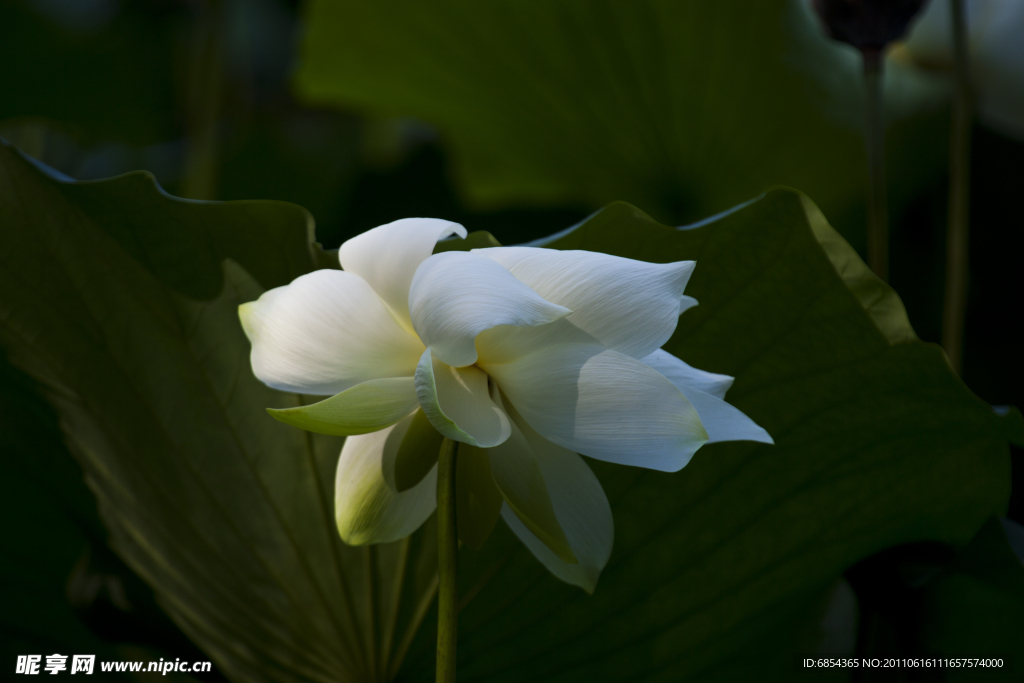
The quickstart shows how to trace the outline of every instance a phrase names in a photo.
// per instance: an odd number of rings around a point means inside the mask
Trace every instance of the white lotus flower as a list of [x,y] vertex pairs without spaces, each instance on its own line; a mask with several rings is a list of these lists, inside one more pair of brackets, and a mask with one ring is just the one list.
[[[558,577],[592,592],[612,548],[613,524],[609,503],[596,477],[579,454],[611,462],[673,472],[683,468],[703,443],[730,440],[773,441],[763,429],[722,399],[733,378],[696,370],[659,348],[674,332],[679,315],[697,302],[683,293],[695,262],[653,264],[592,252],[515,247],[432,253],[438,240],[467,233],[461,225],[434,219],[404,219],[371,230],[346,242],[338,252],[343,270],[315,270],[241,308],[241,320],[252,345],[252,366],[257,377],[270,386],[292,392],[333,396],[310,406],[274,412],[277,418],[312,431],[348,435],[339,460],[336,483],[336,519],[342,538],[350,544],[389,542],[413,533],[436,508],[437,449],[443,435],[459,442],[459,518],[500,514],[529,549]],[[483,519],[483,536],[494,522]]]

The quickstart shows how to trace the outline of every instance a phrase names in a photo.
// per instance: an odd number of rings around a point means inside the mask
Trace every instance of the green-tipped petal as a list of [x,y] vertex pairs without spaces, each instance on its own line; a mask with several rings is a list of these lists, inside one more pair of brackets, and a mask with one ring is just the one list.
[[284,423],[312,432],[340,436],[359,435],[377,431],[396,423],[418,407],[413,377],[371,380],[357,385],[332,397],[314,404],[286,409],[267,409],[271,416]]

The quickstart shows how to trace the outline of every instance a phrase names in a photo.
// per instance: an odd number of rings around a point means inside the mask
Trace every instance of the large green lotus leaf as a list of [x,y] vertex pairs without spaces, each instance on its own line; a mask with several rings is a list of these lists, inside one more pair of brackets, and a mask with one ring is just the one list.
[[[803,189],[831,213],[862,206],[865,165],[860,125],[863,102],[857,60],[826,40],[798,0],[632,0],[518,0],[367,3],[356,0],[313,0],[306,5],[306,32],[294,87],[311,103],[354,108],[384,115],[415,116],[437,126],[453,154],[454,171],[467,199],[482,207],[559,203],[595,208],[616,200],[628,200],[663,221],[686,222],[714,214],[780,183]],[[909,102],[898,108],[903,117],[916,112],[914,125],[900,125],[889,131],[894,208],[925,179],[939,174],[947,139],[944,126],[920,126],[921,107]],[[906,93],[917,80],[894,72]],[[934,97],[914,97],[914,102],[934,102]]]
[[36,381],[56,411],[68,446],[77,457],[96,499],[113,548],[154,590],[171,617],[232,679],[288,681],[381,680],[398,664],[432,597],[436,582],[429,525],[412,539],[372,548],[344,546],[333,522],[333,479],[341,439],[311,435],[269,419],[264,409],[298,406],[302,398],[266,388],[251,375],[248,344],[237,318],[237,305],[312,268],[311,219],[301,207],[275,202],[202,203],[173,199],[160,192],[150,176],[141,173],[93,183],[78,183],[55,177],[2,144],[0,156],[0,338],[13,365]]
[[[969,392],[949,368],[940,347],[917,341],[896,294],[874,277],[807,198],[791,190],[775,190],[729,214],[692,229],[680,230],[657,224],[631,205],[614,204],[547,245],[559,249],[584,249],[655,262],[694,259],[697,265],[686,291],[701,303],[684,314],[666,349],[696,367],[737,377],[727,399],[767,429],[777,444],[723,443],[703,447],[683,471],[669,474],[590,461],[611,500],[615,523],[614,551],[593,596],[557,581],[506,531],[496,533],[480,552],[461,552],[462,593],[471,598],[460,619],[459,664],[460,681],[790,681],[795,676],[794,655],[815,652],[814,630],[832,588],[849,566],[888,547],[917,540],[966,545],[990,516],[1005,511],[1010,489],[1008,440],[1024,441],[1024,426],[1017,411],[1003,418]],[[426,628],[405,665],[403,681],[429,680],[433,634]]]

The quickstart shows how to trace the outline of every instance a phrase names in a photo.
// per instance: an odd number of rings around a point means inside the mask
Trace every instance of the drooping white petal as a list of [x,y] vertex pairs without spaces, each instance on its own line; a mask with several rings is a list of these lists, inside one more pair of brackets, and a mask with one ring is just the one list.
[[410,415],[399,423],[380,431],[347,438],[341,452],[336,475],[335,496],[336,521],[341,538],[350,545],[391,542],[410,535],[430,516],[436,507],[436,489],[437,469],[436,465],[419,484],[401,493],[396,493],[384,480],[382,464],[392,450],[399,448],[414,416]]
[[314,404],[285,409],[268,409],[269,413],[277,420],[305,430],[323,434],[347,436],[370,433],[392,425],[410,414],[419,407],[413,377],[406,377],[371,380],[361,383],[334,396]]
[[682,468],[708,437],[693,406],[672,383],[648,365],[622,353],[593,346],[567,344],[538,350],[507,363],[481,366],[497,383],[516,411],[544,438],[579,453],[611,462],[673,472]]
[[699,390],[723,400],[728,390],[734,382],[734,378],[730,376],[708,372],[694,368],[661,348],[640,360],[655,369],[682,390],[682,385]]
[[455,235],[465,238],[467,233],[463,226],[449,221],[430,218],[407,218],[377,227],[354,237],[343,243],[339,250],[339,258],[342,268],[346,271],[360,276],[370,284],[398,320],[411,333],[412,325],[409,313],[409,293],[412,280],[417,268],[431,255],[437,241]]
[[[658,351],[642,360],[671,381],[693,404],[709,436],[708,443],[727,441],[753,441],[773,444],[773,439],[769,434],[741,411],[723,400],[727,388],[732,384],[733,378],[723,375],[716,375],[695,369],[663,350]],[[729,382],[718,381],[713,378],[723,378]],[[720,389],[720,393],[714,392],[707,389]]]
[[[553,502],[546,485],[540,462],[542,455],[536,452],[517,425],[513,421],[511,437],[498,446],[487,450],[492,477],[506,504],[531,532],[561,563],[575,565],[578,561],[558,520]],[[550,448],[559,448],[552,443]]]
[[470,365],[477,361],[475,338],[483,331],[500,325],[527,326],[543,325],[564,317],[572,311],[561,306],[548,302],[494,261],[471,253],[454,251],[440,253],[428,259],[419,267],[413,280],[409,296],[409,304],[414,328],[422,341],[445,363],[457,367]]
[[436,430],[448,438],[482,448],[491,448],[505,441],[511,433],[509,419],[503,410],[489,396],[488,376],[478,368],[473,366],[458,368],[446,364],[434,356],[429,348],[423,354],[416,370],[415,381],[417,397],[424,412]]
[[573,310],[567,320],[597,340],[600,345],[639,359],[661,347],[671,336],[681,313],[698,302],[682,293],[696,264],[692,261],[656,264],[588,251],[567,251],[530,247],[499,247],[472,250],[503,265],[515,276],[547,300]]
[[540,561],[557,577],[592,593],[601,572],[609,559],[613,543],[614,525],[609,503],[600,483],[589,467],[579,455],[548,441],[535,432],[514,410],[513,406],[508,406],[514,427],[519,429],[539,463],[558,521],[578,562],[573,564],[564,562],[531,532],[515,514],[504,514],[507,523]]
[[412,376],[424,348],[419,340],[400,326],[371,287],[356,274],[326,269],[301,276],[288,285],[269,290],[256,301],[239,306],[241,324],[252,344],[251,363],[255,375],[267,385],[282,390],[315,395],[334,395],[367,380],[391,377]]

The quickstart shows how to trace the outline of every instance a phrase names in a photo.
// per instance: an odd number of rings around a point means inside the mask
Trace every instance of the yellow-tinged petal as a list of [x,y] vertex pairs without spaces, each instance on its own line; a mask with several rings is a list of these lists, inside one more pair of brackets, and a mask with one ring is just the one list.
[[401,444],[414,418],[410,415],[395,425],[376,432],[346,438],[338,463],[335,486],[335,510],[337,527],[343,540],[350,545],[388,542],[400,539],[413,533],[436,510],[436,466],[414,487],[399,494],[386,483],[383,474],[383,463]]

